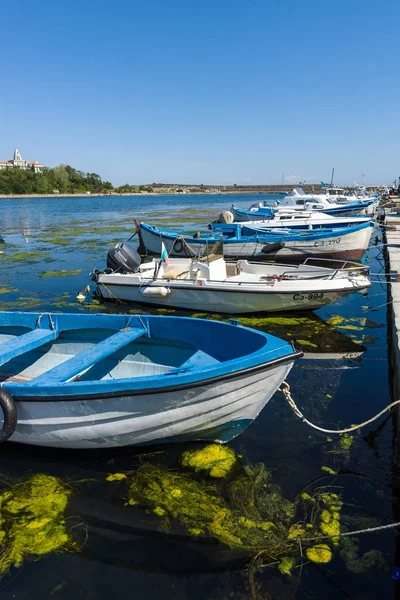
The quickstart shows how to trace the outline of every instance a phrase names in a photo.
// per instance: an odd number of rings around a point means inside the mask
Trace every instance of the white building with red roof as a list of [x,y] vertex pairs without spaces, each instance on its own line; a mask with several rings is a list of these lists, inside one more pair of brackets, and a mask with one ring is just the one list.
[[25,170],[30,169],[34,170],[35,173],[42,171],[45,166],[37,161],[31,162],[23,159],[18,149],[15,149],[13,159],[6,161],[0,161],[0,171],[9,168],[20,168]]

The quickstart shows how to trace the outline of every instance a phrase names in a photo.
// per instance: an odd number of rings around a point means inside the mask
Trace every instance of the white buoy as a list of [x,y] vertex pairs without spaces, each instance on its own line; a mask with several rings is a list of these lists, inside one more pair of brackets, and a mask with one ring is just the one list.
[[83,302],[86,298],[86,296],[81,292],[79,292],[76,298],[79,302]]

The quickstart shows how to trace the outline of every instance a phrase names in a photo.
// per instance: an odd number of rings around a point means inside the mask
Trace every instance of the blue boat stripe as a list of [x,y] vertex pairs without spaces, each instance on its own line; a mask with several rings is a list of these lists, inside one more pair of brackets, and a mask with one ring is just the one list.
[[147,333],[145,329],[133,328],[131,329],[123,330],[111,336],[94,346],[78,354],[72,358],[53,368],[32,380],[26,385],[37,385],[50,384],[64,382],[88,368]]
[[58,333],[54,330],[38,328],[34,330],[0,344],[0,366],[3,365],[10,360],[29,352],[51,341],[56,339]]
[[[46,377],[47,373],[43,374],[43,380],[39,386],[36,385],[38,377],[29,384],[7,383],[3,387],[11,393],[16,401],[27,402],[36,402],[73,401],[79,400],[92,401],[108,398],[115,398],[128,396],[149,395],[174,392],[199,387],[233,379],[252,373],[269,369],[281,364],[289,363],[303,356],[303,352],[292,350],[288,343],[291,352],[279,357],[268,360],[264,359],[262,363],[208,377],[206,372],[196,373],[195,369],[190,376],[191,380],[180,383],[172,383],[178,378],[183,378],[191,370],[185,371],[181,374],[170,373],[163,376],[163,385],[157,386],[138,380],[124,380],[76,382],[66,383],[52,382],[56,385],[47,385]],[[164,383],[169,374],[173,379],[169,385]],[[107,392],[108,383],[112,384],[113,389]],[[191,377],[198,377],[202,375],[200,379],[193,379]],[[31,385],[35,381],[35,386]],[[135,387],[135,383],[140,385]],[[101,392],[102,389],[107,391]]]

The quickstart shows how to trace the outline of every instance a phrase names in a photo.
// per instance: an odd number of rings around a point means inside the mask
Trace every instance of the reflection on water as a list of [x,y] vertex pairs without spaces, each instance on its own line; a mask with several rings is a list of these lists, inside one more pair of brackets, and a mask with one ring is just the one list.
[[[344,597],[361,598],[392,597],[391,567],[395,566],[392,531],[362,536],[344,554],[337,548],[330,565],[306,566],[300,576],[286,577],[270,568],[260,570],[254,579],[239,570],[248,558],[225,546],[206,540],[194,539],[176,522],[171,523],[168,531],[161,530],[158,516],[125,504],[128,493],[104,481],[109,472],[134,471],[150,458],[140,449],[95,453],[45,451],[8,444],[2,447],[2,490],[7,489],[7,481],[41,472],[58,477],[75,489],[68,504],[68,515],[82,518],[71,522],[82,546],[81,552],[45,555],[39,562],[25,561],[23,569],[14,569],[0,581],[0,598],[69,598],[75,594],[97,597],[140,598],[250,598],[252,594],[274,598]],[[1,310],[112,311],[149,311],[143,307],[103,305],[89,295],[83,304],[76,302],[76,294],[88,285],[91,268],[105,266],[107,246],[132,234],[135,217],[168,226],[199,229],[233,203],[246,208],[260,197],[179,197],[66,198],[2,200],[2,236],[6,242],[1,260],[0,290]],[[292,341],[306,353],[290,372],[289,382],[296,402],[309,419],[332,428],[361,422],[390,402],[388,379],[385,279],[377,274],[385,271],[379,246],[373,246],[367,259],[376,282],[365,294],[357,293],[322,309],[316,315],[299,313],[259,317],[246,323]],[[392,520],[392,502],[399,511],[392,493],[392,435],[390,419],[377,433],[379,422],[370,427],[375,435],[355,435],[344,443],[310,430],[294,417],[278,393],[252,426],[230,445],[247,463],[264,463],[274,485],[279,485],[285,498],[291,499],[312,486],[335,485],[344,502],[343,529],[363,528],[368,523],[384,523]],[[174,469],[187,445],[155,449],[152,464]],[[382,551],[386,566],[368,571],[368,561],[361,563],[359,557],[372,550]],[[324,465],[341,474],[336,477],[320,470]],[[362,564],[363,574],[357,573],[357,563]]]

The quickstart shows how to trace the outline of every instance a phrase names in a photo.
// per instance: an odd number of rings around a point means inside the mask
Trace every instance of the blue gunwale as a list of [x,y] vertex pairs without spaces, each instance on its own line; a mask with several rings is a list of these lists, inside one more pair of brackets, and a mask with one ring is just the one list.
[[[208,365],[203,364],[173,369],[165,374],[132,378],[70,382],[46,380],[45,374],[28,383],[6,382],[2,384],[17,400],[46,400],[59,399],[72,400],[84,397],[91,398],[143,393],[169,392],[178,389],[210,383],[215,380],[239,376],[242,373],[269,367],[275,363],[293,360],[301,354],[295,351],[289,343],[266,333],[238,325],[188,317],[129,315],[109,315],[105,314],[89,315],[58,313],[37,313],[3,312],[0,316],[0,327],[11,326],[25,327],[31,330],[52,328],[55,332],[55,339],[64,331],[96,328],[110,329],[110,336],[127,328],[145,330],[148,336],[174,341],[193,343],[196,349],[204,349],[207,353],[207,345],[214,350],[215,363]],[[241,349],[242,355],[238,355],[235,345]]]
[[[328,238],[333,236],[337,237],[351,234],[370,227],[374,227],[374,223],[370,221],[358,225],[343,227],[338,227],[333,229],[315,230],[305,230],[301,232],[285,233],[278,231],[265,230],[261,233],[254,228],[244,225],[248,229],[254,229],[254,235],[248,236],[232,237],[228,237],[222,233],[219,235],[203,234],[198,238],[194,238],[186,233],[160,228],[143,223],[140,224],[141,228],[157,237],[163,237],[172,241],[182,236],[190,245],[201,245],[206,242],[213,243],[219,241],[222,237],[224,245],[242,242],[253,242],[266,243],[283,241],[301,241],[305,240],[314,241]],[[235,227],[237,224],[233,223],[231,227]]]

